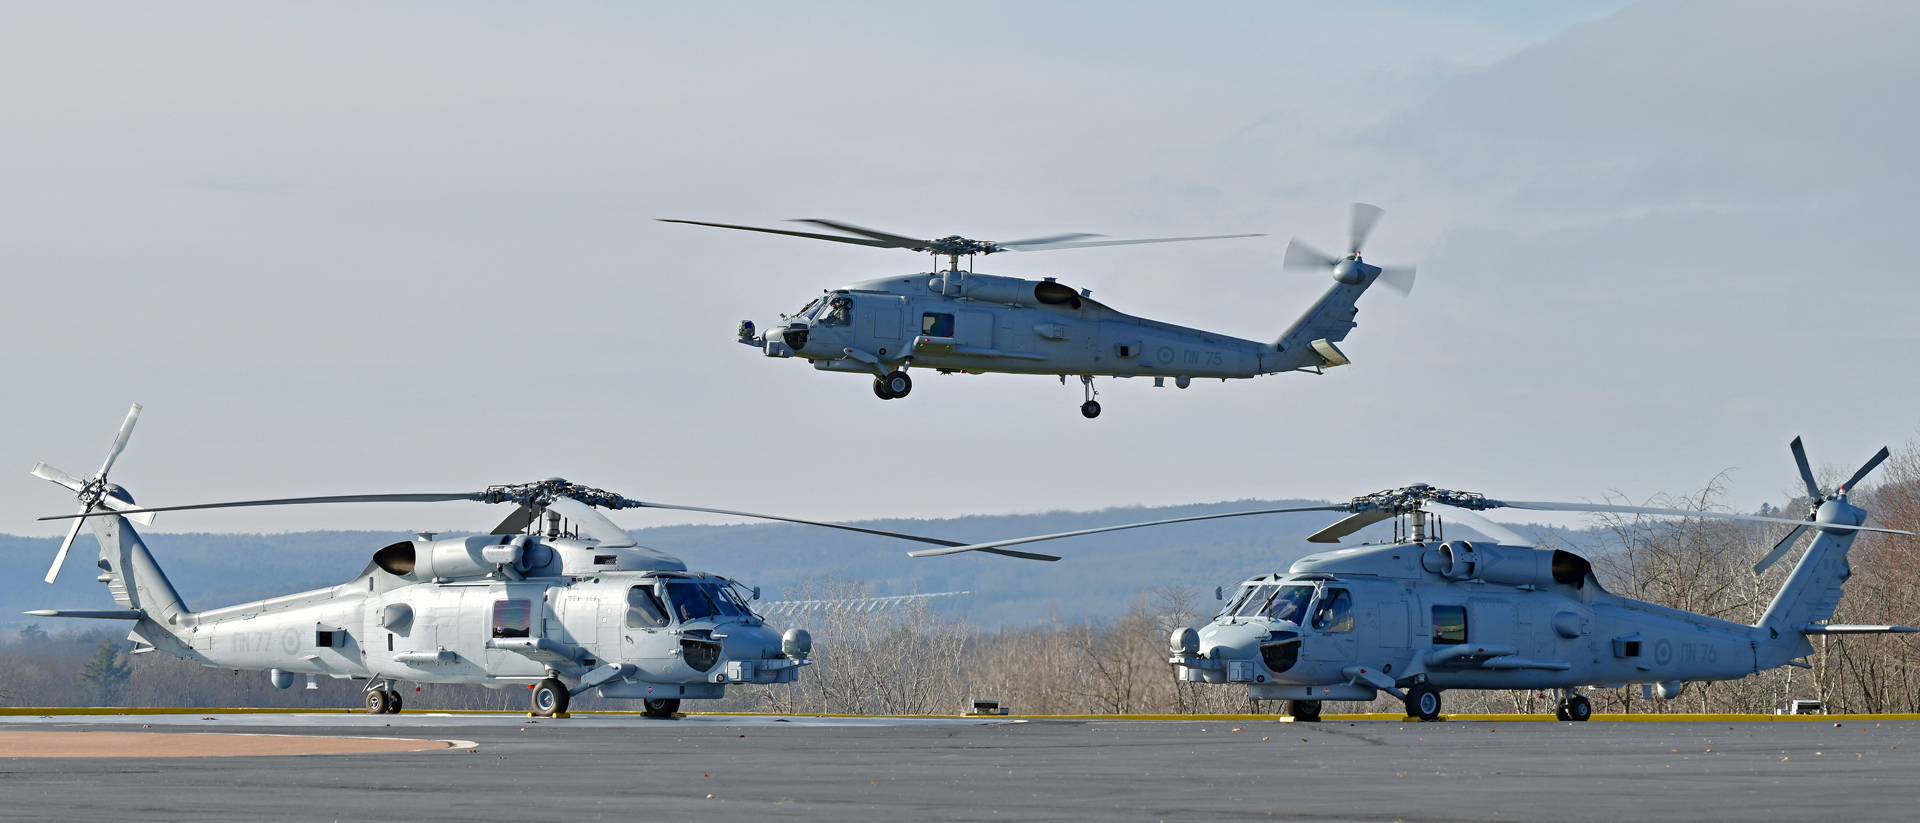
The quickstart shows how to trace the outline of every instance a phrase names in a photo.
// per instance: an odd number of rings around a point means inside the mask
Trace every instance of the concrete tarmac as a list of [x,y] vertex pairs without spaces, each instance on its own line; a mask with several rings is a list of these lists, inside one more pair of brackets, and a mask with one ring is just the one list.
[[0,759],[0,819],[233,820],[628,820],[633,819],[1056,820],[1749,821],[1784,819],[1904,819],[1920,800],[1920,721],[1674,722],[1352,722],[1045,720],[1021,722],[697,716],[667,720],[608,715],[543,721],[511,716],[409,714],[397,716],[292,715],[61,716],[0,718],[0,729],[85,729],[177,734],[205,731],[364,734],[473,741],[473,748],[402,753],[285,757]]

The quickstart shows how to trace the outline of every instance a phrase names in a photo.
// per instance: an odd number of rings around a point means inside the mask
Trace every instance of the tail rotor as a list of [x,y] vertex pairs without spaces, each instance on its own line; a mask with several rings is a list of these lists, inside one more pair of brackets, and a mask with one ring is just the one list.
[[[1790,449],[1795,459],[1797,468],[1807,490],[1808,512],[1805,519],[1809,524],[1815,521],[1821,505],[1831,500],[1844,498],[1873,470],[1890,456],[1890,449],[1883,447],[1847,481],[1829,494],[1820,487],[1809,463],[1801,438],[1797,437],[1790,444]],[[1763,573],[1787,554],[1811,526],[1803,524],[1796,527],[1780,540],[1753,568],[1754,574],[1758,575]]]
[[[83,480],[44,463],[37,463],[31,471],[33,475],[57,484],[75,493],[80,506],[79,514],[85,515],[102,508],[115,511],[139,508],[135,504],[121,497],[124,493],[120,488],[108,482],[107,477],[118,456],[124,451],[142,408],[137,402],[131,408],[120,429],[100,470],[93,477]],[[54,583],[86,518],[78,517],[74,522],[62,543],[45,579],[47,583]],[[154,516],[153,512],[127,515],[145,525],[151,525]]]
[[1352,205],[1348,253],[1338,257],[1324,253],[1296,238],[1291,239],[1282,261],[1283,269],[1330,270],[1335,280],[1348,285],[1365,285],[1372,278],[1404,296],[1409,295],[1414,284],[1415,269],[1411,267],[1383,268],[1365,264],[1360,251],[1385,210],[1362,202]]

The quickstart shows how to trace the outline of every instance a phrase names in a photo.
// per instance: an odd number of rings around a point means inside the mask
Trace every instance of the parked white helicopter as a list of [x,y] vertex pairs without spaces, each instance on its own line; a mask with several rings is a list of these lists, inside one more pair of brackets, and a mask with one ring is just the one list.
[[[1288,511],[1345,511],[1351,515],[1308,539],[1328,543],[1373,523],[1405,517],[1391,542],[1312,554],[1285,572],[1248,578],[1209,626],[1173,632],[1170,661],[1189,682],[1244,683],[1253,700],[1288,700],[1295,718],[1318,719],[1322,701],[1371,701],[1382,691],[1404,700],[1409,716],[1437,719],[1444,689],[1550,689],[1558,691],[1557,715],[1584,722],[1592,711],[1580,688],[1640,684],[1650,697],[1678,698],[1687,682],[1732,680],[1795,662],[1814,652],[1809,636],[1918,631],[1908,626],[1830,624],[1851,572],[1846,555],[1859,531],[1912,535],[1911,531],[1863,526],[1868,513],[1848,502],[1849,492],[1890,454],[1884,448],[1835,491],[1820,489],[1797,437],[1790,446],[1808,491],[1810,511],[1804,520],[1703,511],[1579,503],[1502,501],[1421,484],[1358,497],[1345,504],[1220,514],[911,552],[914,556],[933,556],[1160,524]],[[1753,569],[1759,575],[1786,554],[1809,529],[1818,533],[1758,623],[1746,625],[1614,595],[1603,589],[1586,559],[1567,551],[1533,548],[1529,541],[1475,513],[1496,508],[1577,512],[1614,512],[1787,524],[1796,526]],[[1428,530],[1430,514],[1462,521],[1493,541],[1448,541]]]
[[[365,681],[369,713],[399,712],[403,703],[395,682],[480,684],[492,688],[528,687],[538,715],[565,713],[571,696],[596,687],[602,697],[641,699],[648,715],[670,716],[684,699],[720,699],[728,685],[793,682],[808,661],[812,640],[804,629],[774,630],[748,604],[760,594],[720,575],[689,571],[681,560],[642,546],[595,509],[678,509],[772,519],[953,546],[960,543],[816,521],[639,501],[557,478],[460,494],[349,495],[145,508],[107,478],[142,409],[134,405],[98,473],[83,480],[40,462],[31,472],[77,493],[81,513],[57,518],[74,521],[46,578],[53,583],[83,523],[90,523],[100,545],[100,573],[119,609],[28,611],[37,616],[130,620],[138,652],[158,650],[211,667],[268,671],[275,686],[289,688],[297,675]],[[157,511],[323,503],[441,501],[515,503],[516,509],[489,535],[437,539],[430,533],[379,548],[363,572],[341,585],[217,609],[194,611],[183,602],[130,523],[150,524]],[[1054,561],[1054,556],[1002,550],[1014,556]]]
[[[768,233],[883,248],[902,248],[946,258],[946,270],[869,280],[831,290],[763,332],[748,320],[738,325],[738,341],[761,349],[767,357],[802,357],[819,370],[873,375],[873,392],[882,399],[904,398],[912,390],[911,367],[978,374],[987,372],[1079,377],[1084,387],[1083,416],[1093,419],[1102,411],[1093,384],[1094,376],[1152,377],[1158,387],[1169,377],[1183,390],[1196,378],[1247,378],[1292,371],[1318,372],[1351,362],[1335,345],[1356,326],[1357,299],[1377,280],[1406,295],[1412,289],[1414,269],[1383,269],[1362,262],[1360,249],[1382,211],[1372,205],[1354,204],[1348,253],[1337,257],[1317,252],[1296,239],[1287,248],[1282,267],[1321,269],[1330,273],[1336,284],[1276,340],[1268,344],[1121,313],[1050,277],[1038,282],[971,272],[972,257],[1001,253],[1251,237],[1256,234],[1126,240],[1084,240],[1097,235],[1071,234],[1002,243],[952,236],[931,240],[911,238],[828,220],[798,220],[845,233],[849,236],[683,220],[671,222]],[[960,257],[969,258],[968,270],[961,270]]]

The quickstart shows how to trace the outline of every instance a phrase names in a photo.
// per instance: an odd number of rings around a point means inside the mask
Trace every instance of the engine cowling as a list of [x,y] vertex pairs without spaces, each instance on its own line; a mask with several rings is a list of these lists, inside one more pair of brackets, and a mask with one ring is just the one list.
[[1457,581],[1475,579],[1502,585],[1543,587],[1557,584],[1581,587],[1591,570],[1591,563],[1580,556],[1561,550],[1543,550],[1464,541],[1450,541],[1440,546],[1435,559],[1437,567],[1429,569],[1448,579]]

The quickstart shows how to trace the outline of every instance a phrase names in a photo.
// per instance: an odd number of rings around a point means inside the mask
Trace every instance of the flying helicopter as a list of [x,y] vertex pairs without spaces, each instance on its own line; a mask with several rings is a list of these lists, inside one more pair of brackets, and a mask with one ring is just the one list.
[[[1912,531],[1864,526],[1868,513],[1847,500],[1852,489],[1891,454],[1884,447],[1844,483],[1829,491],[1818,485],[1798,437],[1789,445],[1808,493],[1809,511],[1803,519],[1620,505],[1502,500],[1420,484],[1357,497],[1344,504],[1233,512],[909,552],[916,556],[934,556],[1141,527],[1248,515],[1311,511],[1345,512],[1349,515],[1307,539],[1330,544],[1369,525],[1391,519],[1397,524],[1392,541],[1311,554],[1287,570],[1244,580],[1208,626],[1176,630],[1170,639],[1170,661],[1185,682],[1245,684],[1252,700],[1286,700],[1295,719],[1318,720],[1323,701],[1371,701],[1382,691],[1404,701],[1408,716],[1437,720],[1444,689],[1555,690],[1557,717],[1582,722],[1591,716],[1591,702],[1580,689],[1640,684],[1649,697],[1677,698],[1688,682],[1733,680],[1796,662],[1814,652],[1810,636],[1920,632],[1911,626],[1831,624],[1851,570],[1846,556],[1859,531],[1912,535]],[[1603,589],[1588,560],[1572,552],[1536,548],[1527,540],[1477,513],[1496,508],[1566,512],[1613,512],[1786,524],[1795,526],[1752,569],[1758,576],[1786,555],[1807,532],[1818,532],[1757,624],[1747,625],[1618,596]],[[1492,540],[1445,540],[1442,516],[1458,521]]]
[[1007,242],[982,241],[954,235],[936,239],[918,239],[824,219],[796,221],[844,233],[831,234],[675,219],[667,221],[932,254],[935,271],[867,280],[830,290],[763,331],[750,320],[738,324],[737,341],[761,349],[767,357],[807,359],[817,370],[873,375],[873,393],[882,400],[905,398],[912,390],[911,368],[934,369],[941,373],[999,373],[1078,377],[1083,386],[1082,416],[1093,419],[1101,413],[1094,377],[1151,377],[1161,387],[1170,376],[1182,390],[1197,378],[1241,379],[1286,372],[1319,372],[1351,362],[1336,346],[1356,326],[1357,300],[1377,280],[1405,295],[1413,288],[1413,268],[1381,268],[1363,262],[1360,250],[1383,210],[1353,203],[1348,251],[1339,257],[1322,253],[1294,238],[1283,257],[1283,268],[1324,270],[1336,284],[1273,342],[1260,342],[1126,314],[1093,299],[1089,289],[1076,290],[1049,277],[1033,281],[972,271],[974,258],[1003,253],[1257,237],[1251,234],[1121,240],[1087,240],[1098,235],[1075,233]]
[[[277,499],[145,508],[107,476],[125,447],[143,407],[135,404],[126,418],[100,470],[84,480],[41,462],[31,472],[77,494],[79,514],[47,518],[74,520],[45,579],[54,582],[84,522],[91,525],[100,547],[99,574],[119,609],[30,611],[33,616],[130,620],[137,653],[160,651],[210,667],[267,671],[274,686],[288,689],[299,674],[315,689],[319,677],[364,681],[368,713],[395,713],[404,707],[396,682],[477,684],[496,689],[528,687],[535,715],[564,714],[572,697],[593,688],[603,697],[640,699],[648,716],[671,716],[685,699],[720,699],[729,685],[794,682],[809,661],[812,639],[804,629],[774,630],[752,607],[760,592],[721,575],[689,570],[678,558],[639,545],[597,509],[675,509],[781,520],[950,546],[960,543],[836,524],[635,500],[558,478],[455,494],[381,494]],[[514,503],[513,511],[488,534],[437,539],[431,532],[376,549],[366,569],[341,585],[217,609],[192,610],[182,600],[131,524],[150,525],[159,512],[237,507],[366,502],[445,502]],[[1044,560],[1054,556],[1001,549],[1009,555]]]

